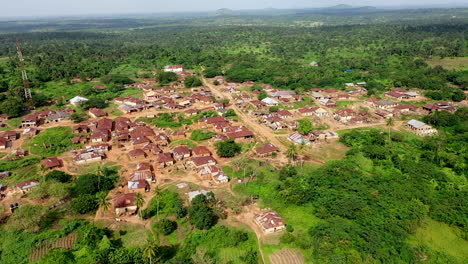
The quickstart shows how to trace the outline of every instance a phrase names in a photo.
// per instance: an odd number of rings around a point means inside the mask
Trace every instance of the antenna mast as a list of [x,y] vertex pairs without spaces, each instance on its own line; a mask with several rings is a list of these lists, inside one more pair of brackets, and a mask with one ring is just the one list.
[[24,94],[25,98],[28,103],[32,104],[32,98],[31,91],[27,74],[23,56],[21,46],[21,41],[18,39],[16,42],[17,51],[19,59],[21,69],[23,85],[24,90]]

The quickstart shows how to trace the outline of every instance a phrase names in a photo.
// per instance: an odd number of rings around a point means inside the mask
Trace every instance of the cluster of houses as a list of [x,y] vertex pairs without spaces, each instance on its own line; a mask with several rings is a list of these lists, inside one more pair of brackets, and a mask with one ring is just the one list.
[[59,122],[70,120],[70,116],[74,113],[74,110],[70,108],[66,108],[61,110],[44,110],[36,112],[26,115],[22,118],[20,126],[21,128],[36,127],[42,124],[58,123]]
[[296,132],[289,135],[288,136],[288,140],[289,140],[296,144],[303,145],[309,145],[312,143],[327,142],[330,140],[339,138],[339,134],[333,131],[319,130],[313,130],[308,133],[309,134],[303,135],[301,134]]

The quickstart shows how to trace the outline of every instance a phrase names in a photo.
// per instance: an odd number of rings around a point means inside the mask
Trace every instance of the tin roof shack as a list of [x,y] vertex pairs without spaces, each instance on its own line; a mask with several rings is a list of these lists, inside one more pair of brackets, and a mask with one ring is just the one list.
[[41,163],[44,167],[48,169],[52,169],[57,168],[62,166],[62,164],[61,160],[56,157],[49,157],[41,161]]
[[136,193],[129,193],[125,194],[121,194],[114,197],[113,202],[114,207],[116,215],[118,216],[127,215],[132,215],[136,213],[138,209],[138,208],[136,204]]
[[33,180],[29,180],[16,184],[17,189],[22,192],[24,193],[28,192],[34,187],[39,185],[40,184],[39,181],[32,179]]
[[423,136],[430,136],[435,135],[439,132],[436,129],[431,126],[420,121],[416,120],[413,119],[408,122],[407,125],[416,135]]
[[283,231],[286,227],[286,223],[276,211],[269,211],[264,213],[255,215],[255,221],[261,228],[264,233],[272,233],[279,232]]
[[279,149],[274,145],[270,143],[268,143],[256,148],[255,151],[258,156],[263,157],[269,156],[273,154],[274,153],[278,153],[279,151]]

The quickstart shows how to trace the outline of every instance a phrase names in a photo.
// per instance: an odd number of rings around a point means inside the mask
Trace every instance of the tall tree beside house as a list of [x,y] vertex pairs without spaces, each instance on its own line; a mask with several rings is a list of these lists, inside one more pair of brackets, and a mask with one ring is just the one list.
[[294,144],[293,143],[289,145],[287,151],[286,150],[286,155],[288,158],[289,162],[290,162],[294,163],[296,160],[299,152],[298,147]]
[[101,212],[102,214],[110,208],[111,204],[108,198],[107,197],[107,193],[103,192],[101,192],[97,194],[96,197],[98,205],[102,210]]
[[303,118],[298,120],[299,124],[297,129],[299,133],[303,134],[301,135],[305,135],[307,134],[311,131],[313,130],[313,125],[311,120],[307,118]]
[[142,208],[144,206],[145,202],[144,196],[140,193],[138,193],[137,192],[136,197],[135,203],[138,208]]

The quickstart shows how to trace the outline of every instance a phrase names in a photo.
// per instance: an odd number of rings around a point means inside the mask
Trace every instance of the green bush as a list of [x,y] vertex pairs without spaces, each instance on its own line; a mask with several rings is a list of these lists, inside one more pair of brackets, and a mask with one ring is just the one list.
[[189,213],[190,223],[194,225],[197,229],[209,229],[216,224],[217,220],[213,212],[213,209],[208,205],[208,201],[206,195],[198,195],[192,200],[191,205],[189,209]]
[[71,175],[66,173],[66,172],[58,170],[53,170],[45,175],[45,181],[50,181],[55,180],[62,183],[66,183],[71,181],[72,177]]
[[209,131],[197,130],[193,130],[191,134],[190,139],[196,141],[201,141],[209,139],[216,135],[216,133]]
[[154,224],[156,231],[164,235],[168,235],[175,231],[177,228],[177,223],[174,221],[167,219],[162,219]]
[[84,214],[89,213],[95,211],[98,207],[97,201],[95,195],[85,194],[72,199],[71,202],[71,209],[75,212],[80,214]]
[[215,143],[215,146],[217,150],[217,154],[222,157],[233,157],[240,153],[242,149],[241,145],[237,143],[232,139],[231,139]]

